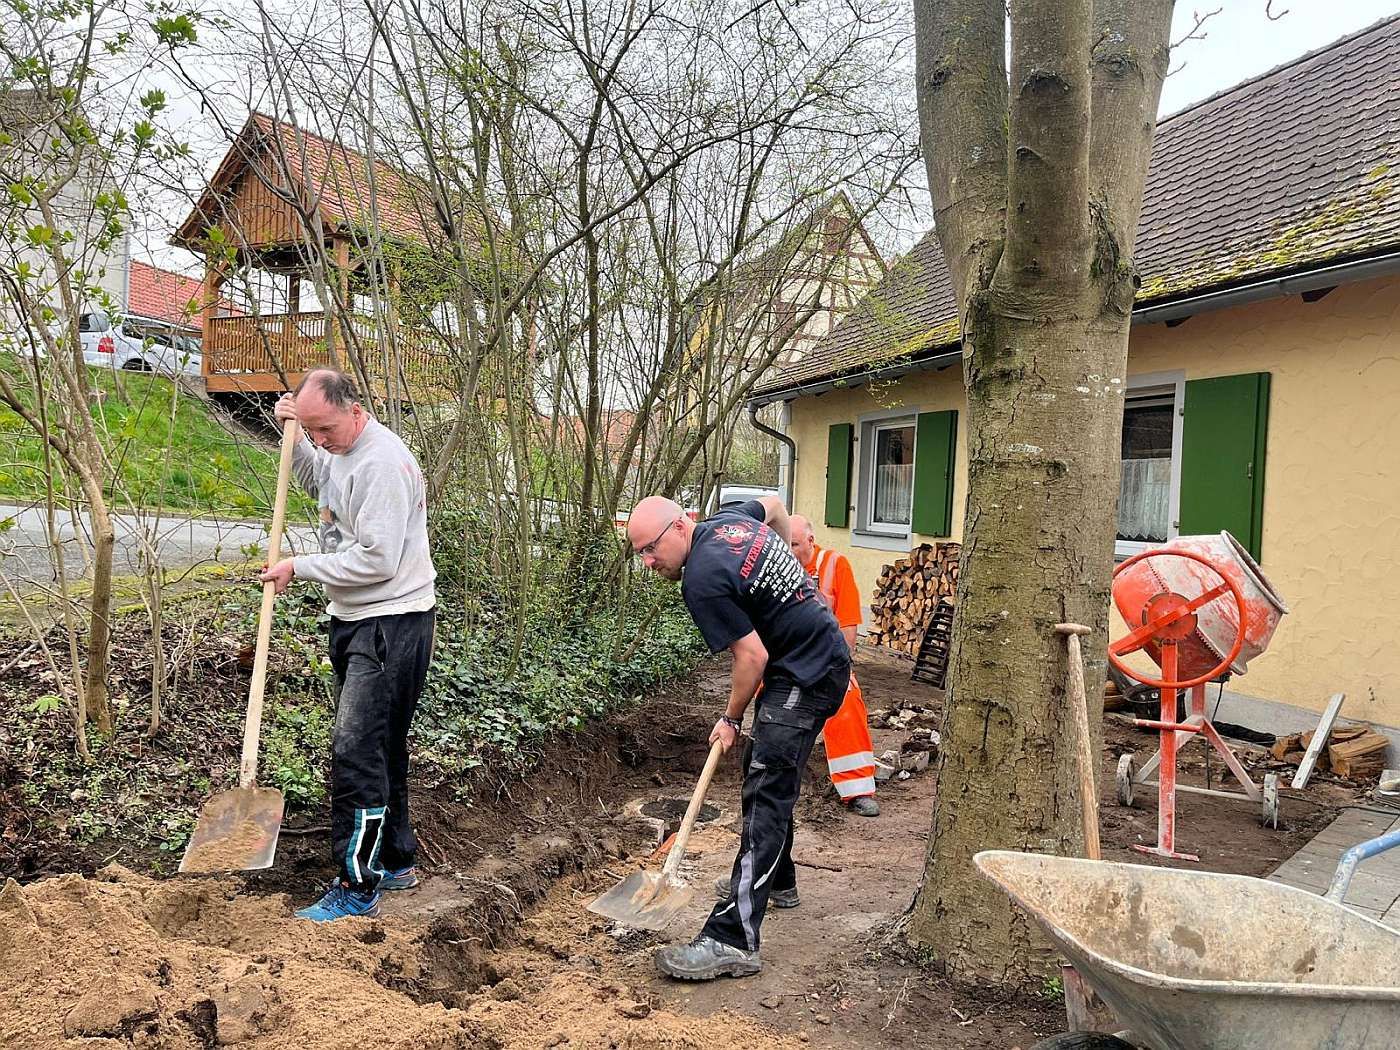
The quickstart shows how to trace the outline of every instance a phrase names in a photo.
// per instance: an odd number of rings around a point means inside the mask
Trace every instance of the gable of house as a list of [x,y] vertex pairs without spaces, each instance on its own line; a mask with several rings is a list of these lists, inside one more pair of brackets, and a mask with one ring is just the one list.
[[252,113],[229,148],[199,201],[171,238],[177,244],[196,249],[212,227],[222,227],[232,242],[256,249],[299,243],[304,235],[303,210],[315,215],[327,235],[336,232],[377,232],[387,238],[430,246],[441,239],[441,226],[430,189],[415,176],[335,141],[260,113]]

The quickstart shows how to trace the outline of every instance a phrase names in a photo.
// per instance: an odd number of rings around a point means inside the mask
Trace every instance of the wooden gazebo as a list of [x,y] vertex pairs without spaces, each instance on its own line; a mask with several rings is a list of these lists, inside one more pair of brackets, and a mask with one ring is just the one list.
[[[446,349],[436,334],[397,323],[392,304],[398,299],[398,272],[388,267],[368,265],[370,240],[431,248],[440,237],[431,200],[421,182],[389,165],[302,129],[254,112],[234,140],[197,205],[177,230],[171,241],[206,257],[206,271],[199,303],[204,375],[209,393],[276,393],[296,384],[308,369],[327,364],[348,368],[346,348],[357,344],[379,363],[369,370],[377,384],[389,373],[425,377],[440,374]],[[221,309],[230,272],[239,268],[257,269],[285,281],[285,311],[231,314]],[[344,309],[301,310],[302,291],[319,254],[326,262],[325,273]],[[352,293],[366,294],[376,281],[385,307],[377,319],[354,312]]]

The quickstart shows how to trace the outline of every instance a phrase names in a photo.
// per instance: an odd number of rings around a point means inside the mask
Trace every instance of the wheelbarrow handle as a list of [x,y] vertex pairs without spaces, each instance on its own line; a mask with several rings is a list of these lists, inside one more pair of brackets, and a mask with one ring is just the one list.
[[1362,861],[1400,845],[1400,829],[1395,829],[1375,838],[1365,841],[1350,848],[1342,856],[1325,897],[1337,903],[1343,903],[1355,872]]

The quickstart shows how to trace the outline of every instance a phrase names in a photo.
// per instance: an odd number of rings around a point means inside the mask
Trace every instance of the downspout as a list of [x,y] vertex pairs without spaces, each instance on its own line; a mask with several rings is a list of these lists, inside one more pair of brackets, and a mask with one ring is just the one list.
[[[794,506],[795,486],[795,468],[797,460],[797,449],[795,441],[786,434],[768,426],[758,419],[758,412],[761,406],[751,402],[749,406],[749,420],[752,426],[759,431],[775,438],[786,446],[786,471],[780,466],[780,481],[787,510],[791,512]],[[790,411],[789,404],[785,400],[783,410],[785,418]],[[787,484],[782,486],[782,477],[786,472]]]

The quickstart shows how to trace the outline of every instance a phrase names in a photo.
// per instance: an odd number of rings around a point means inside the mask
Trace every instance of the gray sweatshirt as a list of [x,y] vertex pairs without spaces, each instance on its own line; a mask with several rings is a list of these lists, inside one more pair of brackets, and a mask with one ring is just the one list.
[[332,454],[318,448],[304,435],[294,448],[293,471],[303,489],[319,501],[321,553],[294,557],[295,576],[324,584],[329,598],[328,613],[345,620],[423,611],[433,608],[435,571],[428,547],[425,483],[417,461],[398,436],[372,418],[347,454]]

